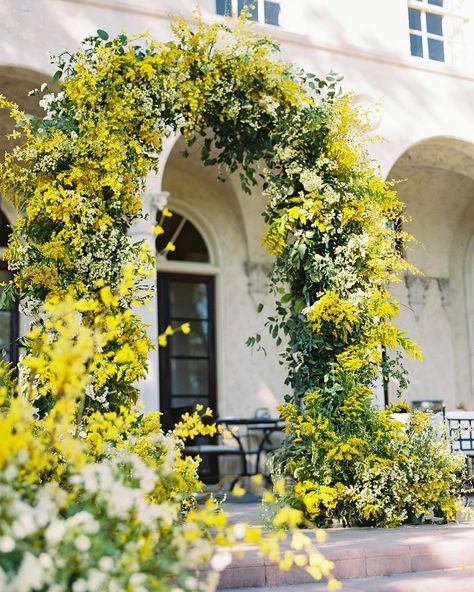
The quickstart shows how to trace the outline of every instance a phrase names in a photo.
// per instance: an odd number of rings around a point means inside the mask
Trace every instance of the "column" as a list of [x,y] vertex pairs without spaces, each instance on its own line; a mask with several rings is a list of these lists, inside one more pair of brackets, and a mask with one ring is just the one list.
[[[155,175],[147,177],[147,188],[142,198],[143,204],[142,209],[144,217],[135,221],[128,233],[134,242],[144,240],[148,242],[152,253],[156,255],[154,228],[156,221],[157,212],[166,206],[169,194],[161,190],[161,178]],[[140,391],[140,401],[144,404],[144,412],[149,412],[159,410],[159,372],[158,353],[157,349],[149,352],[148,363],[148,373],[146,378],[137,384]],[[150,337],[158,348],[157,342],[158,332],[157,289],[156,270],[150,280],[153,296],[147,305],[137,307],[135,312],[142,317],[143,322],[148,326],[147,330]]]

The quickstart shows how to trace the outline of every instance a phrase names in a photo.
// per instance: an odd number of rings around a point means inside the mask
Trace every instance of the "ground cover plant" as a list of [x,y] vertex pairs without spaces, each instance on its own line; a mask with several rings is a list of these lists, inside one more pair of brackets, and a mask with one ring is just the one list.
[[[264,242],[276,257],[272,281],[278,297],[277,314],[268,324],[278,343],[284,333],[287,345],[283,355],[292,392],[281,413],[287,421],[288,438],[275,472],[289,476],[290,491],[277,490],[294,506],[277,512],[276,525],[297,525],[304,514],[318,524],[338,517],[345,522],[395,525],[436,506],[449,519],[457,509],[453,496],[459,460],[429,439],[422,419],[407,433],[372,405],[371,390],[381,362],[381,347],[401,348],[418,357],[418,349],[392,324],[397,308],[385,286],[407,267],[396,247],[400,235],[393,224],[403,209],[391,187],[380,178],[362,143],[366,128],[363,117],[351,108],[351,96],[339,94],[336,78],[320,79],[276,58],[276,42],[246,31],[246,22],[209,24],[199,19],[191,25],[176,20],[173,40],[163,43],[123,34],[111,40],[104,30],[86,40],[78,52],[56,58],[58,93],[39,90],[46,117],[30,118],[2,98],[18,126],[11,135],[21,140],[0,166],[0,188],[23,215],[14,226],[6,257],[16,279],[4,292],[4,302],[19,297],[21,309],[32,318],[32,328],[25,342],[22,387],[30,403],[18,397],[1,405],[7,410],[2,426],[12,443],[1,458],[2,483],[9,503],[2,517],[2,573],[9,587],[23,573],[25,590],[35,589],[28,577],[34,567],[43,574],[45,590],[102,588],[126,585],[136,590],[179,584],[185,590],[201,589],[201,582],[184,577],[216,557],[215,546],[197,557],[192,551],[194,539],[202,539],[223,520],[214,508],[190,509],[188,492],[196,486],[195,467],[180,456],[176,434],[165,441],[155,417],[140,421],[132,410],[138,396],[136,381],[145,376],[148,353],[153,344],[133,306],[146,301],[153,259],[145,245],[131,241],[126,232],[140,213],[146,176],[156,170],[163,136],[180,131],[189,146],[199,141],[204,165],[217,166],[219,177],[238,172],[243,189],[249,192],[260,174],[268,200]],[[51,538],[52,552],[42,546],[51,516],[66,521],[80,510],[93,516],[57,527],[72,537],[65,563]],[[166,545],[166,566],[158,573],[150,562],[168,536],[189,541],[179,549]],[[114,519],[124,531],[116,546],[105,551],[102,535]],[[278,554],[277,535],[261,545],[288,569],[296,559]],[[324,560],[299,558],[300,564],[317,576],[330,570]],[[20,508],[31,514],[42,509],[23,531],[11,532]],[[121,487],[131,502],[122,512],[113,506],[110,488]],[[385,366],[385,373],[403,378],[395,358]],[[398,482],[402,475],[415,494],[403,497]],[[46,486],[56,505],[43,512]],[[246,529],[246,540],[263,541],[254,529]],[[203,429],[191,417],[183,432]],[[109,552],[119,563],[113,565],[99,560]],[[214,539],[215,544],[232,538],[232,530]],[[103,507],[103,517],[94,515],[93,507]],[[93,584],[87,580],[95,570],[100,572]],[[174,331],[188,328],[169,328],[161,341]],[[150,442],[163,453],[158,459]]]

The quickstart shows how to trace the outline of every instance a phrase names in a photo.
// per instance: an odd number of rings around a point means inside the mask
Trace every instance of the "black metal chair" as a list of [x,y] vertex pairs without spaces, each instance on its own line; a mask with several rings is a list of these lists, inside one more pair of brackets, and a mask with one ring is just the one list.
[[474,412],[460,411],[454,411],[448,412],[443,408],[443,417],[448,436],[450,439],[453,450],[461,452],[466,456],[467,480],[466,484],[471,492],[474,491]]

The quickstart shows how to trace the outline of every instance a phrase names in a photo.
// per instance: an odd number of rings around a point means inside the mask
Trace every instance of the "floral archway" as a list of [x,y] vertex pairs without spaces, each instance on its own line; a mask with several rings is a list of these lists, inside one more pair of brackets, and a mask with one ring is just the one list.
[[[396,246],[403,237],[394,224],[404,210],[390,184],[383,181],[365,148],[367,127],[364,114],[352,109],[350,95],[341,94],[337,75],[321,79],[279,60],[275,41],[248,32],[243,18],[234,29],[225,24],[206,24],[198,19],[192,27],[179,20],[173,25],[174,40],[162,43],[123,34],[111,40],[104,30],[86,40],[78,53],[57,58],[54,80],[62,86],[60,92],[42,97],[47,115],[41,119],[26,117],[3,99],[18,124],[23,143],[7,156],[0,175],[1,188],[24,214],[14,228],[7,255],[10,267],[18,273],[9,295],[20,294],[24,309],[34,317],[38,332],[31,337],[29,348],[34,355],[50,328],[41,311],[42,303],[70,298],[96,302],[92,308],[85,306],[81,316],[84,327],[102,325],[112,336],[101,356],[91,365],[92,379],[81,409],[89,413],[107,407],[111,412],[134,404],[138,395],[134,382],[146,375],[147,356],[152,345],[142,320],[131,312],[134,305],[147,299],[146,281],[154,264],[143,242],[134,243],[125,232],[141,214],[141,196],[148,173],[158,170],[157,157],[168,134],[182,133],[188,146],[200,143],[202,164],[217,167],[219,178],[238,173],[243,190],[249,193],[260,177],[267,197],[263,243],[275,257],[271,281],[277,300],[277,314],[266,321],[272,337],[283,347],[281,361],[287,367],[289,392],[281,412],[287,423],[288,441],[275,461],[275,474],[290,474],[294,482],[286,495],[313,520],[323,524],[337,516],[344,522],[395,525],[436,506],[451,518],[454,514],[452,467],[428,447],[427,423],[413,423],[425,447],[418,458],[433,457],[422,476],[423,487],[409,499],[397,500],[397,483],[407,478],[411,439],[398,424],[373,406],[372,389],[382,364],[384,376],[406,381],[398,353],[382,361],[382,349],[401,349],[419,358],[418,348],[392,323],[398,309],[386,286],[408,267]],[[54,406],[47,368],[36,363],[37,403],[44,414]],[[445,466],[442,486],[435,491],[425,487],[440,471]],[[394,500],[385,508],[378,491],[382,482]]]

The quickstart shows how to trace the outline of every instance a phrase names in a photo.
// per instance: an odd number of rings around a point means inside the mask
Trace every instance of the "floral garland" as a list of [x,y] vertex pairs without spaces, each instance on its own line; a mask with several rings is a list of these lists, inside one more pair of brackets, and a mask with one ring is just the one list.
[[[288,368],[288,383],[293,390],[281,412],[287,420],[288,442],[280,456],[279,471],[291,474],[297,483],[310,483],[312,490],[330,486],[334,492],[327,503],[320,503],[322,521],[335,514],[348,521],[361,514],[351,489],[358,486],[362,469],[377,471],[387,462],[399,465],[404,459],[390,445],[395,429],[392,422],[372,406],[372,385],[380,370],[382,347],[402,349],[419,358],[417,348],[391,321],[398,311],[385,286],[408,266],[396,247],[402,236],[389,222],[400,218],[403,208],[391,187],[381,179],[363,144],[367,129],[362,115],[351,108],[351,95],[340,95],[337,75],[321,80],[275,58],[276,42],[248,31],[242,18],[234,29],[222,23],[208,25],[198,18],[193,27],[178,19],[173,28],[175,40],[160,44],[143,37],[109,39],[104,30],[84,42],[83,48],[71,56],[57,58],[56,82],[62,80],[60,93],[43,96],[44,119],[28,118],[3,99],[20,128],[24,142],[8,154],[0,170],[0,186],[24,215],[15,226],[6,255],[25,311],[32,315],[38,331],[28,342],[34,356],[42,331],[55,338],[38,305],[68,296],[100,303],[82,313],[83,324],[92,327],[98,323],[115,335],[96,361],[85,405],[86,409],[118,409],[135,401],[138,392],[132,383],[145,375],[147,355],[151,344],[141,320],[130,312],[132,305],[148,297],[140,285],[151,269],[151,259],[143,244],[133,244],[125,232],[140,214],[140,197],[147,174],[156,169],[156,155],[166,134],[179,131],[190,147],[199,139],[203,164],[217,166],[220,178],[239,170],[242,188],[249,193],[264,162],[264,185],[268,201],[265,216],[268,227],[263,242],[276,257],[271,283],[278,295],[277,316],[269,317],[268,326],[278,345],[286,338],[282,361]],[[36,371],[37,398],[45,411],[54,404],[46,368]],[[384,363],[384,374],[407,382],[396,357]],[[445,515],[453,516],[451,467],[443,493]],[[308,510],[305,494],[295,486],[289,496],[314,519],[320,515]],[[373,466],[354,470],[354,459],[370,458]],[[379,509],[369,518],[377,523],[392,524]],[[127,289],[120,293],[121,278],[125,277]]]

